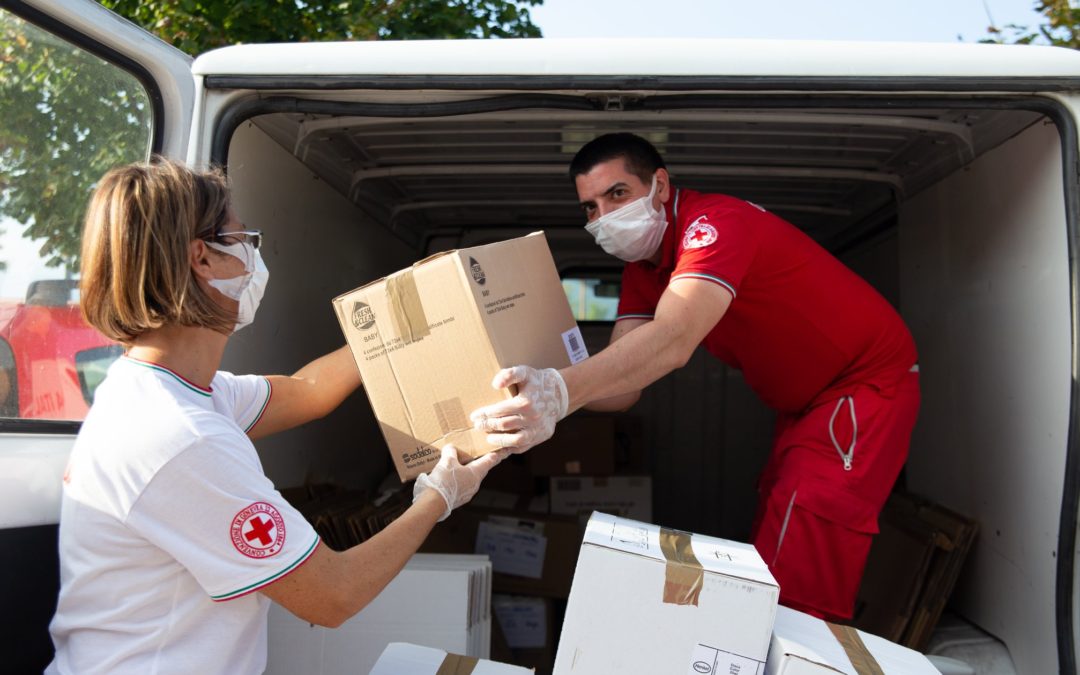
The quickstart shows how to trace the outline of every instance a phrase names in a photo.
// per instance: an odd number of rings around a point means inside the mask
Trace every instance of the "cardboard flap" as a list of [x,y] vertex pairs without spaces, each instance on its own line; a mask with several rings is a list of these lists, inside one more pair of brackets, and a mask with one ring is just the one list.
[[[692,555],[705,571],[741,578],[774,587],[779,586],[752,545],[695,534],[690,539]],[[659,526],[626,519],[594,511],[587,526],[584,542],[650,558],[667,563],[661,544],[661,530]]]

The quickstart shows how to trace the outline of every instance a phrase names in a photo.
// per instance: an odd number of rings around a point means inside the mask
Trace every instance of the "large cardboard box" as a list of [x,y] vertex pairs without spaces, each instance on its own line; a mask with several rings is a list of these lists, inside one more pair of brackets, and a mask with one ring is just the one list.
[[483,433],[474,430],[467,416],[472,410],[513,396],[509,390],[494,391],[490,381],[500,368],[517,365],[562,368],[588,357],[542,231],[516,239],[438,254],[398,272],[333,299],[335,311],[365,384],[366,391],[402,481],[416,477],[437,461],[440,447],[450,441],[472,458],[491,451]]
[[883,675],[940,675],[939,671],[921,653],[847,626],[837,626],[803,613],[783,607],[778,607],[765,675],[861,675],[865,673],[879,673]]
[[580,552],[556,657],[554,674],[625,675],[655,675],[659,673],[696,673],[717,675],[761,673],[767,657],[779,591],[778,585],[752,545],[670,530],[597,512],[590,520]]

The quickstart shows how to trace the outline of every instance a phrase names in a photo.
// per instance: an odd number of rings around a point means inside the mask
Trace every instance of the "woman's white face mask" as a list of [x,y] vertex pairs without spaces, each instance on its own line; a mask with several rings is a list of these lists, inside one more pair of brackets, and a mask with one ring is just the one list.
[[644,260],[653,256],[660,247],[667,225],[666,214],[662,207],[658,210],[654,207],[653,202],[657,189],[657,179],[654,173],[649,194],[601,217],[586,225],[586,229],[606,252],[627,262]]
[[234,328],[234,333],[252,322],[268,283],[269,273],[258,250],[245,242],[227,245],[216,242],[206,242],[209,247],[237,258],[244,263],[245,273],[233,278],[225,279],[212,279],[207,282],[223,294],[239,303],[237,322]]

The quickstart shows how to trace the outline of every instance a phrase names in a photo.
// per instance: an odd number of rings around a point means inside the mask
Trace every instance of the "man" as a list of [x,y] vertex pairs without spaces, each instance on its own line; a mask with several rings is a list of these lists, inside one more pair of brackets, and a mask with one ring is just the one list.
[[579,407],[617,411],[633,405],[644,387],[685,364],[699,344],[728,365],[741,369],[748,384],[778,415],[774,446],[759,481],[760,500],[752,532],[753,542],[779,582],[783,604],[831,620],[850,619],[878,515],[903,465],[920,401],[915,344],[897,312],[865,282],[792,225],[753,204],[728,196],[675,189],[657,149],[639,136],[623,133],[600,136],[579,150],[569,170],[588,221],[587,228],[604,250],[626,261],[618,314],[609,347],[587,360],[558,372],[520,366],[497,373],[493,386],[520,385],[517,397],[473,412],[474,423],[495,443],[521,452],[551,436],[556,421]]

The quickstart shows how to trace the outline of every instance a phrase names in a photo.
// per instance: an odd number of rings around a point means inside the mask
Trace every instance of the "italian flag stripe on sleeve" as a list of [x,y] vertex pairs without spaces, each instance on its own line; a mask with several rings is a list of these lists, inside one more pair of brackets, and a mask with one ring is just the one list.
[[245,428],[245,432],[250,431],[261,419],[267,408],[272,396],[272,386],[268,378],[263,378],[267,389],[266,397],[258,414],[254,420]]
[[671,277],[669,283],[678,279],[699,279],[712,282],[725,288],[732,294],[733,298],[736,297],[737,293],[733,285],[718,277],[704,273],[698,272],[686,272]]
[[287,567],[272,575],[262,580],[231,592],[219,595],[211,596],[211,599],[216,602],[226,601],[238,598],[256,591],[265,586],[285,576],[297,568],[309,559],[316,549],[320,541],[320,537],[316,534],[314,540],[308,549],[295,561]]

